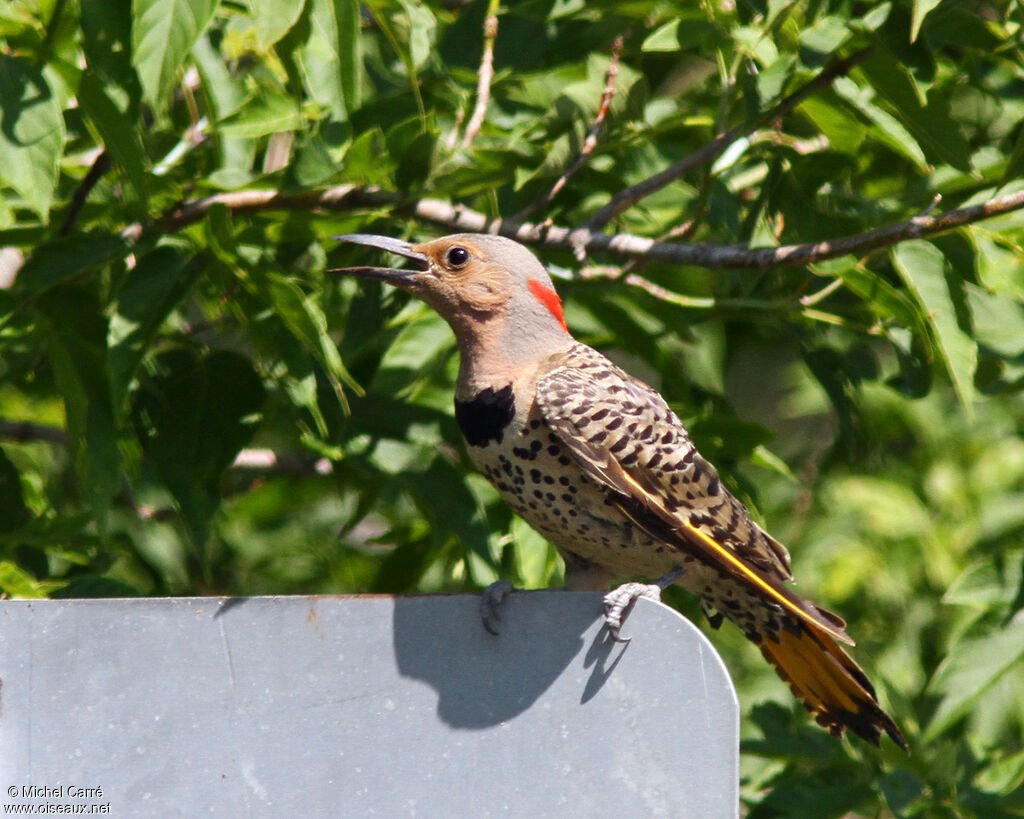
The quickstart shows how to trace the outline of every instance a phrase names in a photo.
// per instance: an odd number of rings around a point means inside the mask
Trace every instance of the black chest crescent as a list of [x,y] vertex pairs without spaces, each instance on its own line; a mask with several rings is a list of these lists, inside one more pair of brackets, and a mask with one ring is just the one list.
[[480,392],[469,401],[455,401],[455,417],[466,440],[470,446],[485,446],[491,441],[501,443],[505,429],[510,423],[515,414],[513,389],[511,383],[499,390],[488,388]]

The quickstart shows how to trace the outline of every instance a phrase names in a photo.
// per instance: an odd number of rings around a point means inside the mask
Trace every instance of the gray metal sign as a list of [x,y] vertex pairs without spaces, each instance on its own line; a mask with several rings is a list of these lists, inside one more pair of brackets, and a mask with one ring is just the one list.
[[733,687],[717,653],[691,623],[666,607],[641,599],[622,630],[629,644],[613,643],[600,622],[601,594],[557,591],[514,593],[503,605],[502,633],[494,638],[480,627],[477,598],[468,596],[3,601],[0,605],[0,787],[4,811],[59,811],[128,817],[724,817],[738,813],[738,711]]

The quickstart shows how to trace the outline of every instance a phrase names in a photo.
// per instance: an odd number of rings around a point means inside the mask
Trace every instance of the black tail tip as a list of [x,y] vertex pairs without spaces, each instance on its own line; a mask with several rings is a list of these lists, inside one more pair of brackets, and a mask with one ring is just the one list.
[[883,733],[888,735],[905,753],[909,754],[910,750],[905,738],[899,728],[887,714],[878,707],[857,713],[828,711],[817,714],[816,720],[834,736],[841,736],[846,730],[877,747],[880,747]]
[[896,725],[890,720],[888,725],[885,728],[886,732],[890,737],[905,753],[910,754],[910,750],[906,741],[902,733]]

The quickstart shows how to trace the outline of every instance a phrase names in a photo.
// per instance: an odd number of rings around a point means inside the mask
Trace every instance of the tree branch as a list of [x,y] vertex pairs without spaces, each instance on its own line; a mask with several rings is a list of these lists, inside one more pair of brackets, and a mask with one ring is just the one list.
[[67,446],[69,442],[68,434],[61,428],[38,424],[26,421],[13,421],[6,419],[0,419],[0,438],[11,440],[22,443],[40,441]]
[[[307,453],[280,453],[264,448],[247,448],[240,451],[231,465],[231,470],[254,471],[263,473],[299,476],[328,475],[334,470],[328,459]],[[71,441],[68,434],[63,428],[24,421],[16,421],[0,418],[0,438],[21,443],[44,442],[67,447]]]
[[483,52],[478,75],[477,98],[474,110],[467,125],[462,144],[462,148],[468,148],[483,125],[490,96],[490,88],[493,77],[494,46],[498,29],[498,13],[500,5],[500,0],[489,0],[488,7],[483,29]]
[[618,73],[618,64],[624,40],[621,35],[614,40],[610,60],[605,75],[605,83],[597,113],[579,154],[575,160],[555,183],[549,192],[531,204],[513,218],[518,221],[522,221],[549,203],[558,194],[568,181],[586,162],[596,147],[598,135],[606,117],[616,90],[616,81]]
[[539,248],[605,253],[618,258],[634,258],[671,264],[700,266],[710,269],[761,269],[778,266],[801,266],[849,254],[863,255],[908,239],[931,236],[992,217],[1024,208],[1024,191],[999,196],[982,203],[936,215],[921,215],[900,223],[857,234],[804,244],[752,249],[741,245],[675,244],[629,234],[610,235],[585,228],[572,229],[555,225],[537,225],[493,218],[461,206],[434,199],[410,200],[401,193],[370,187],[364,188],[348,185],[320,191],[284,194],[274,191],[241,191],[225,193],[182,204],[147,228],[137,223],[124,229],[121,236],[132,241],[149,231],[174,232],[201,220],[213,206],[222,205],[239,214],[287,210],[340,210],[392,208],[393,213],[454,232],[496,233]]
[[781,101],[774,107],[750,122],[732,129],[655,175],[614,195],[609,204],[595,213],[588,223],[589,230],[598,231],[619,214],[643,198],[657,191],[696,168],[713,162],[736,140],[750,134],[777,119],[787,116],[803,101],[817,91],[828,86],[838,77],[847,74],[851,69],[868,57],[872,49],[863,49],[846,58],[834,61],[828,65],[812,79]]
[[113,165],[113,158],[109,152],[103,149],[96,157],[85,176],[73,192],[63,221],[58,231],[58,236],[65,236],[70,234],[81,211],[87,200],[89,194],[102,177]]

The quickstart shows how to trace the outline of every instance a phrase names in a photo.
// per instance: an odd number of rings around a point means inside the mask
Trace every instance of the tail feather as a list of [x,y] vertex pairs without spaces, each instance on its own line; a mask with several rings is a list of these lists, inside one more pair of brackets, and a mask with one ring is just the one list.
[[759,642],[761,652],[819,723],[837,737],[847,729],[877,746],[883,731],[905,751],[909,749],[898,727],[879,705],[875,691],[867,677],[851,658],[825,631],[805,622],[790,620],[776,637],[764,635]]

